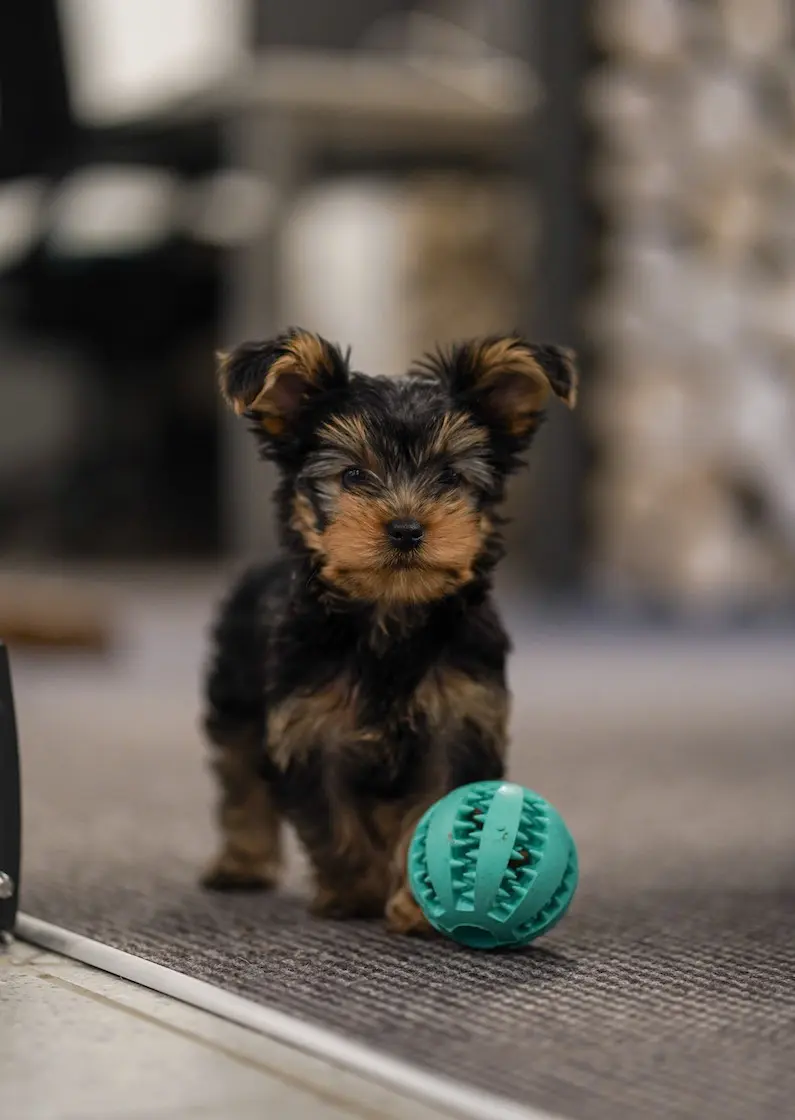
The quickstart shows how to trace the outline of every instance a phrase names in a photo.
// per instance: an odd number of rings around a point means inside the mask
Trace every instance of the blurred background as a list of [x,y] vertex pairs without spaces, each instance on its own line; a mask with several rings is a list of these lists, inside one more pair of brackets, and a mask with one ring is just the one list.
[[208,565],[272,551],[274,542],[266,494],[271,481],[242,432],[220,410],[213,377],[214,348],[298,322],[351,346],[358,368],[394,374],[432,343],[516,326],[531,337],[577,346],[583,366],[582,406],[575,416],[555,415],[539,439],[531,473],[513,487],[509,581],[536,596],[681,617],[779,614],[792,606],[795,588],[795,83],[790,4],[778,0],[425,0],[298,0],[288,5],[265,0],[30,0],[0,11],[0,552],[10,569],[125,564]]
[[[60,0],[0,1],[0,637],[11,644],[24,774],[24,910],[58,925],[221,983],[271,950],[319,969],[314,1021],[325,1022],[327,954],[301,950],[314,927],[285,892],[253,900],[208,897],[195,884],[214,847],[213,790],[199,727],[199,674],[213,602],[242,562],[275,553],[271,468],[257,461],[253,439],[218,401],[213,351],[299,323],[351,348],[357,368],[394,375],[432,344],[508,329],[577,348],[583,373],[579,409],[554,408],[509,496],[509,550],[498,588],[514,640],[512,775],[553,800],[570,824],[582,856],[579,901],[557,944],[574,968],[575,999],[551,981],[524,1010],[545,1031],[552,1018],[563,1024],[555,1046],[506,1044],[500,1089],[538,1053],[562,1063],[537,1100],[559,1112],[561,1085],[582,1087],[581,1115],[594,1116],[606,1070],[614,1069],[631,1105],[605,1115],[662,1115],[649,1103],[664,1076],[677,1092],[708,1084],[714,1109],[678,1109],[676,1116],[784,1116],[793,1096],[774,1075],[766,1040],[789,1037],[778,997],[792,966],[774,947],[792,942],[795,770],[795,44],[790,0]],[[330,935],[347,986],[359,932]],[[762,1085],[770,1107],[740,1112],[738,1085]],[[47,1065],[30,1083],[72,1091]],[[709,1018],[692,1010],[716,975]],[[757,1029],[761,1058],[751,1061],[743,1032]],[[685,1010],[662,1013],[661,992]],[[290,984],[271,997],[289,1006]]]

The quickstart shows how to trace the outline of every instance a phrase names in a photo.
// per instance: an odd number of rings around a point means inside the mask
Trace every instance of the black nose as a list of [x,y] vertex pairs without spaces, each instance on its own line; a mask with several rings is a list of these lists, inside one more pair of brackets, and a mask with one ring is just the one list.
[[422,525],[416,519],[396,519],[389,522],[386,527],[389,540],[393,547],[402,550],[407,551],[417,548],[423,540],[424,532]]

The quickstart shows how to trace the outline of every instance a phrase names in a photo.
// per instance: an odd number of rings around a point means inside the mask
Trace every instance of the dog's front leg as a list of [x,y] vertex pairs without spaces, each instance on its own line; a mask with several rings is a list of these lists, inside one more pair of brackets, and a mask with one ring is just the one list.
[[427,809],[444,795],[461,786],[476,781],[501,779],[504,774],[505,721],[502,713],[505,709],[504,695],[496,691],[494,709],[498,714],[492,723],[482,719],[478,727],[466,713],[466,708],[458,708],[456,716],[440,734],[435,744],[439,755],[439,772],[445,776],[432,790],[423,794],[405,814],[396,835],[392,849],[392,887],[385,911],[388,926],[393,932],[416,935],[427,935],[433,931],[415,899],[408,883],[408,853],[417,824]]
[[408,853],[416,826],[425,811],[435,799],[430,799],[418,806],[405,819],[402,830],[393,853],[391,872],[391,892],[385,908],[385,917],[389,928],[392,932],[412,935],[427,936],[433,933],[432,928],[419,907],[408,885]]

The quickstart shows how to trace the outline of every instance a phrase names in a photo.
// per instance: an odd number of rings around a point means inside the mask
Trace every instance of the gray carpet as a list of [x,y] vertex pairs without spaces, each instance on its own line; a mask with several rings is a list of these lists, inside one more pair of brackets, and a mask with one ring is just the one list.
[[162,607],[149,596],[133,604],[130,644],[114,664],[16,662],[26,805],[24,908],[26,912],[341,1032],[448,1076],[578,1120],[621,1120],[625,1117],[780,1120],[795,1115],[795,649],[786,636],[729,643],[540,632],[520,643],[513,670],[516,690],[514,776],[554,800],[570,824],[581,851],[581,889],[570,914],[552,935],[522,954],[483,955],[443,943],[418,943],[391,938],[376,924],[331,924],[309,920],[303,907],[301,862],[292,852],[286,889],[274,895],[238,898],[208,896],[193,885],[197,869],[212,847],[209,786],[196,733],[195,675],[202,620],[189,596]]

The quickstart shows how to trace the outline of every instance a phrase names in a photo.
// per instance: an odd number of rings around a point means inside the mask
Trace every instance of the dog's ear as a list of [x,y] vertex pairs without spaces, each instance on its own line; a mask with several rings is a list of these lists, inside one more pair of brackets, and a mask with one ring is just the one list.
[[277,441],[290,438],[295,434],[308,407],[319,402],[323,397],[345,388],[348,378],[347,362],[338,348],[320,337],[300,329],[292,329],[272,340],[244,343],[229,353],[218,355],[220,388],[225,399],[236,413],[252,420],[263,435]]
[[578,376],[573,351],[558,346],[533,344],[512,335],[490,337],[460,344],[442,358],[442,362],[453,396],[491,428],[521,443],[527,441],[538,426],[549,398],[554,394],[573,410],[577,402]]

